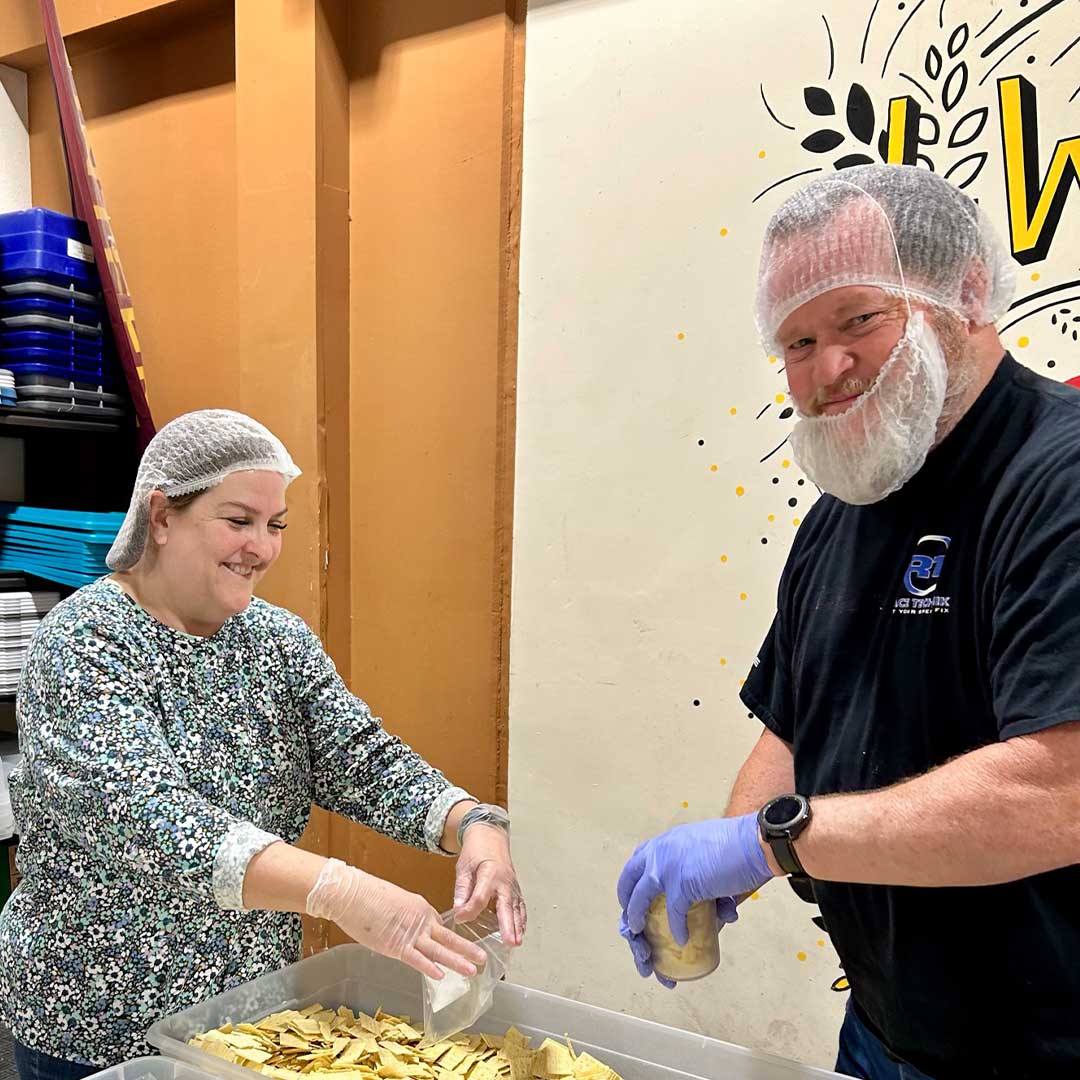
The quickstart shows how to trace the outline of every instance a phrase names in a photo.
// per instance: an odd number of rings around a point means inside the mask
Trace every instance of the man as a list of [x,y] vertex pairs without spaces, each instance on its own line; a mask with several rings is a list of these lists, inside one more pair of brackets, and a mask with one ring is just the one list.
[[777,615],[741,694],[765,728],[738,775],[725,818],[681,826],[638,847],[618,882],[624,929],[642,975],[652,973],[643,919],[654,896],[666,892],[672,932],[685,942],[687,909],[695,902],[716,899],[721,918],[732,922],[736,900],[779,874],[816,898],[851,985],[853,998],[841,1033],[838,1071],[875,1080],[1080,1077],[1080,748],[1080,393],[1031,373],[1006,354],[993,325],[1011,300],[1014,274],[1009,255],[974,202],[930,172],[909,167],[867,166],[831,174],[796,194],[775,213],[765,236],[757,300],[758,327],[771,349],[782,350],[790,390],[800,414],[791,441],[800,465],[824,492],[797,535],[780,583]]

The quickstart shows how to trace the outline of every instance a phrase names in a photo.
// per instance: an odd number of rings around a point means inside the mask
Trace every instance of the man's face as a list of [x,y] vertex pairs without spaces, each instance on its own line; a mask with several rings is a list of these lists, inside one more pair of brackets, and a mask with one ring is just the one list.
[[790,392],[800,411],[810,417],[836,415],[845,412],[870,388],[903,334],[907,318],[907,308],[903,301],[877,287],[854,285],[833,289],[805,303],[785,319],[778,331]]

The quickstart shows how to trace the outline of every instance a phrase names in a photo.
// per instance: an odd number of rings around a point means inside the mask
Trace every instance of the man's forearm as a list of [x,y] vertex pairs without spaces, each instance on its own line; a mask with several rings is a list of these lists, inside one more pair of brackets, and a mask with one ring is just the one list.
[[795,845],[803,866],[814,879],[861,883],[925,886],[989,885],[1009,881],[1080,862],[1080,725],[1072,724],[980,748],[912,780],[870,793],[812,798],[813,819]]
[[792,750],[788,745],[766,728],[745,761],[734,783],[725,816],[731,817],[758,811],[766,802],[777,796],[794,791],[794,771]]

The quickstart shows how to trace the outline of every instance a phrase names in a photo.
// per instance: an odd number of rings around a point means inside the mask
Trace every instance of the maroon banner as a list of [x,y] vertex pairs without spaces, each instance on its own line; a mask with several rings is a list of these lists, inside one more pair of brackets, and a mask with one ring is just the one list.
[[155,433],[155,428],[146,396],[143,364],[135,324],[133,307],[86,132],[85,123],[63,37],[60,30],[53,0],[39,0],[51,70],[56,93],[74,213],[88,224],[95,261],[100,275],[108,319],[135,410],[140,453]]

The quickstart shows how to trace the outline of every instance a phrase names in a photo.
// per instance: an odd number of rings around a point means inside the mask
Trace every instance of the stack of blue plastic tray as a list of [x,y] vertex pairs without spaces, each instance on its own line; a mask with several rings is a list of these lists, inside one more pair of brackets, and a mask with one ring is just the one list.
[[10,503],[0,503],[0,572],[21,572],[75,587],[87,584],[107,573],[105,558],[125,516],[121,513],[97,513],[44,509]]
[[19,408],[112,422],[128,413],[123,374],[112,346],[87,227],[77,219],[41,207],[0,215],[0,367],[13,372]]

